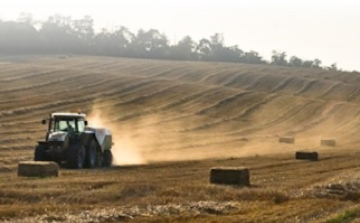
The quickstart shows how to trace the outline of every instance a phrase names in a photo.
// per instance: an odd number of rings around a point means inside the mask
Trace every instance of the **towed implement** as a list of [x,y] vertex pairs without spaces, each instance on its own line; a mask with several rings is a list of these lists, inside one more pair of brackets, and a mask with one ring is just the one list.
[[81,169],[82,168],[93,168],[102,166],[107,167],[111,167],[113,159],[111,149],[113,144],[111,131],[104,128],[95,128],[87,127],[86,114],[80,113],[51,113],[49,118],[42,120],[42,124],[48,124],[48,128],[45,139],[44,141],[38,141],[38,144],[35,149],[34,160],[37,161],[54,161],[60,164],[64,164],[69,168]]

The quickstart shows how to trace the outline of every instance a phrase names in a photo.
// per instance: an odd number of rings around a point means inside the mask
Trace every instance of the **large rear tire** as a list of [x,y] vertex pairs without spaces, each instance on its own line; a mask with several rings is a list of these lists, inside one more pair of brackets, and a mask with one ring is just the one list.
[[67,158],[66,163],[68,168],[81,169],[84,167],[85,161],[85,148],[79,143],[72,145],[69,146],[67,154]]
[[96,162],[96,167],[102,167],[103,159],[103,155],[101,151],[99,151],[98,150],[97,155],[96,159],[97,157]]
[[36,145],[34,156],[34,161],[46,161],[45,156],[45,151],[46,147],[44,146],[38,145],[37,147]]
[[102,166],[107,167],[111,167],[113,159],[113,158],[112,154],[110,150],[105,150],[103,154],[103,159]]
[[92,168],[96,167],[97,161],[97,157],[96,144],[94,140],[90,140],[92,141],[89,144],[89,145],[86,150],[85,163],[85,167],[88,168]]

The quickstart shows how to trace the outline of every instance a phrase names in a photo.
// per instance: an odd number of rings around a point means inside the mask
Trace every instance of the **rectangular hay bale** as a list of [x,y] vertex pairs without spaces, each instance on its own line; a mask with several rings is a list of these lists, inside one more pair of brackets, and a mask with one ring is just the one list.
[[23,161],[18,163],[18,176],[35,177],[57,177],[58,175],[59,167],[57,163],[55,162],[34,161],[33,161]]
[[321,146],[328,146],[335,147],[336,145],[336,140],[332,139],[323,139],[325,140],[321,140]]
[[249,186],[250,184],[250,177],[249,170],[248,168],[240,167],[215,167],[210,169],[210,183],[224,184],[228,184],[245,186]]
[[279,138],[279,143],[285,143],[294,144],[295,142],[295,138],[293,137],[283,137]]
[[301,151],[297,151],[295,155],[295,157],[296,159],[305,160],[317,161],[318,159],[318,153],[316,152],[309,152]]

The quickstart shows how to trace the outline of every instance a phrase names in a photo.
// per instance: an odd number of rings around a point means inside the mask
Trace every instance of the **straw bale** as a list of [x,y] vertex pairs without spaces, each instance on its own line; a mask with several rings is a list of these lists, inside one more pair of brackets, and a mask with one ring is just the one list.
[[210,183],[227,184],[239,185],[244,186],[249,186],[250,184],[250,179],[249,169],[244,167],[215,167],[210,169]]
[[57,163],[55,162],[34,161],[33,161],[23,161],[18,163],[18,176],[37,177],[57,177],[58,175],[59,167]]
[[317,161],[318,159],[318,153],[316,152],[311,152],[301,151],[297,151],[295,155],[296,160],[297,159],[306,160]]
[[335,147],[336,145],[336,140],[332,139],[325,139],[321,140],[321,146],[328,146]]
[[285,143],[294,144],[295,142],[295,138],[293,137],[283,137],[279,138],[279,143]]

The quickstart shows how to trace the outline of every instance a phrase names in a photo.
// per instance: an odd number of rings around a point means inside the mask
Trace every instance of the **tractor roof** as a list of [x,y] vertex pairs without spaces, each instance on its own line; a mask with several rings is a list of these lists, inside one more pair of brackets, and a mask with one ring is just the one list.
[[81,113],[74,113],[60,112],[56,112],[58,113],[53,113],[51,114],[51,118],[60,117],[65,117],[63,118],[67,117],[80,118],[85,118],[86,116],[85,114]]

